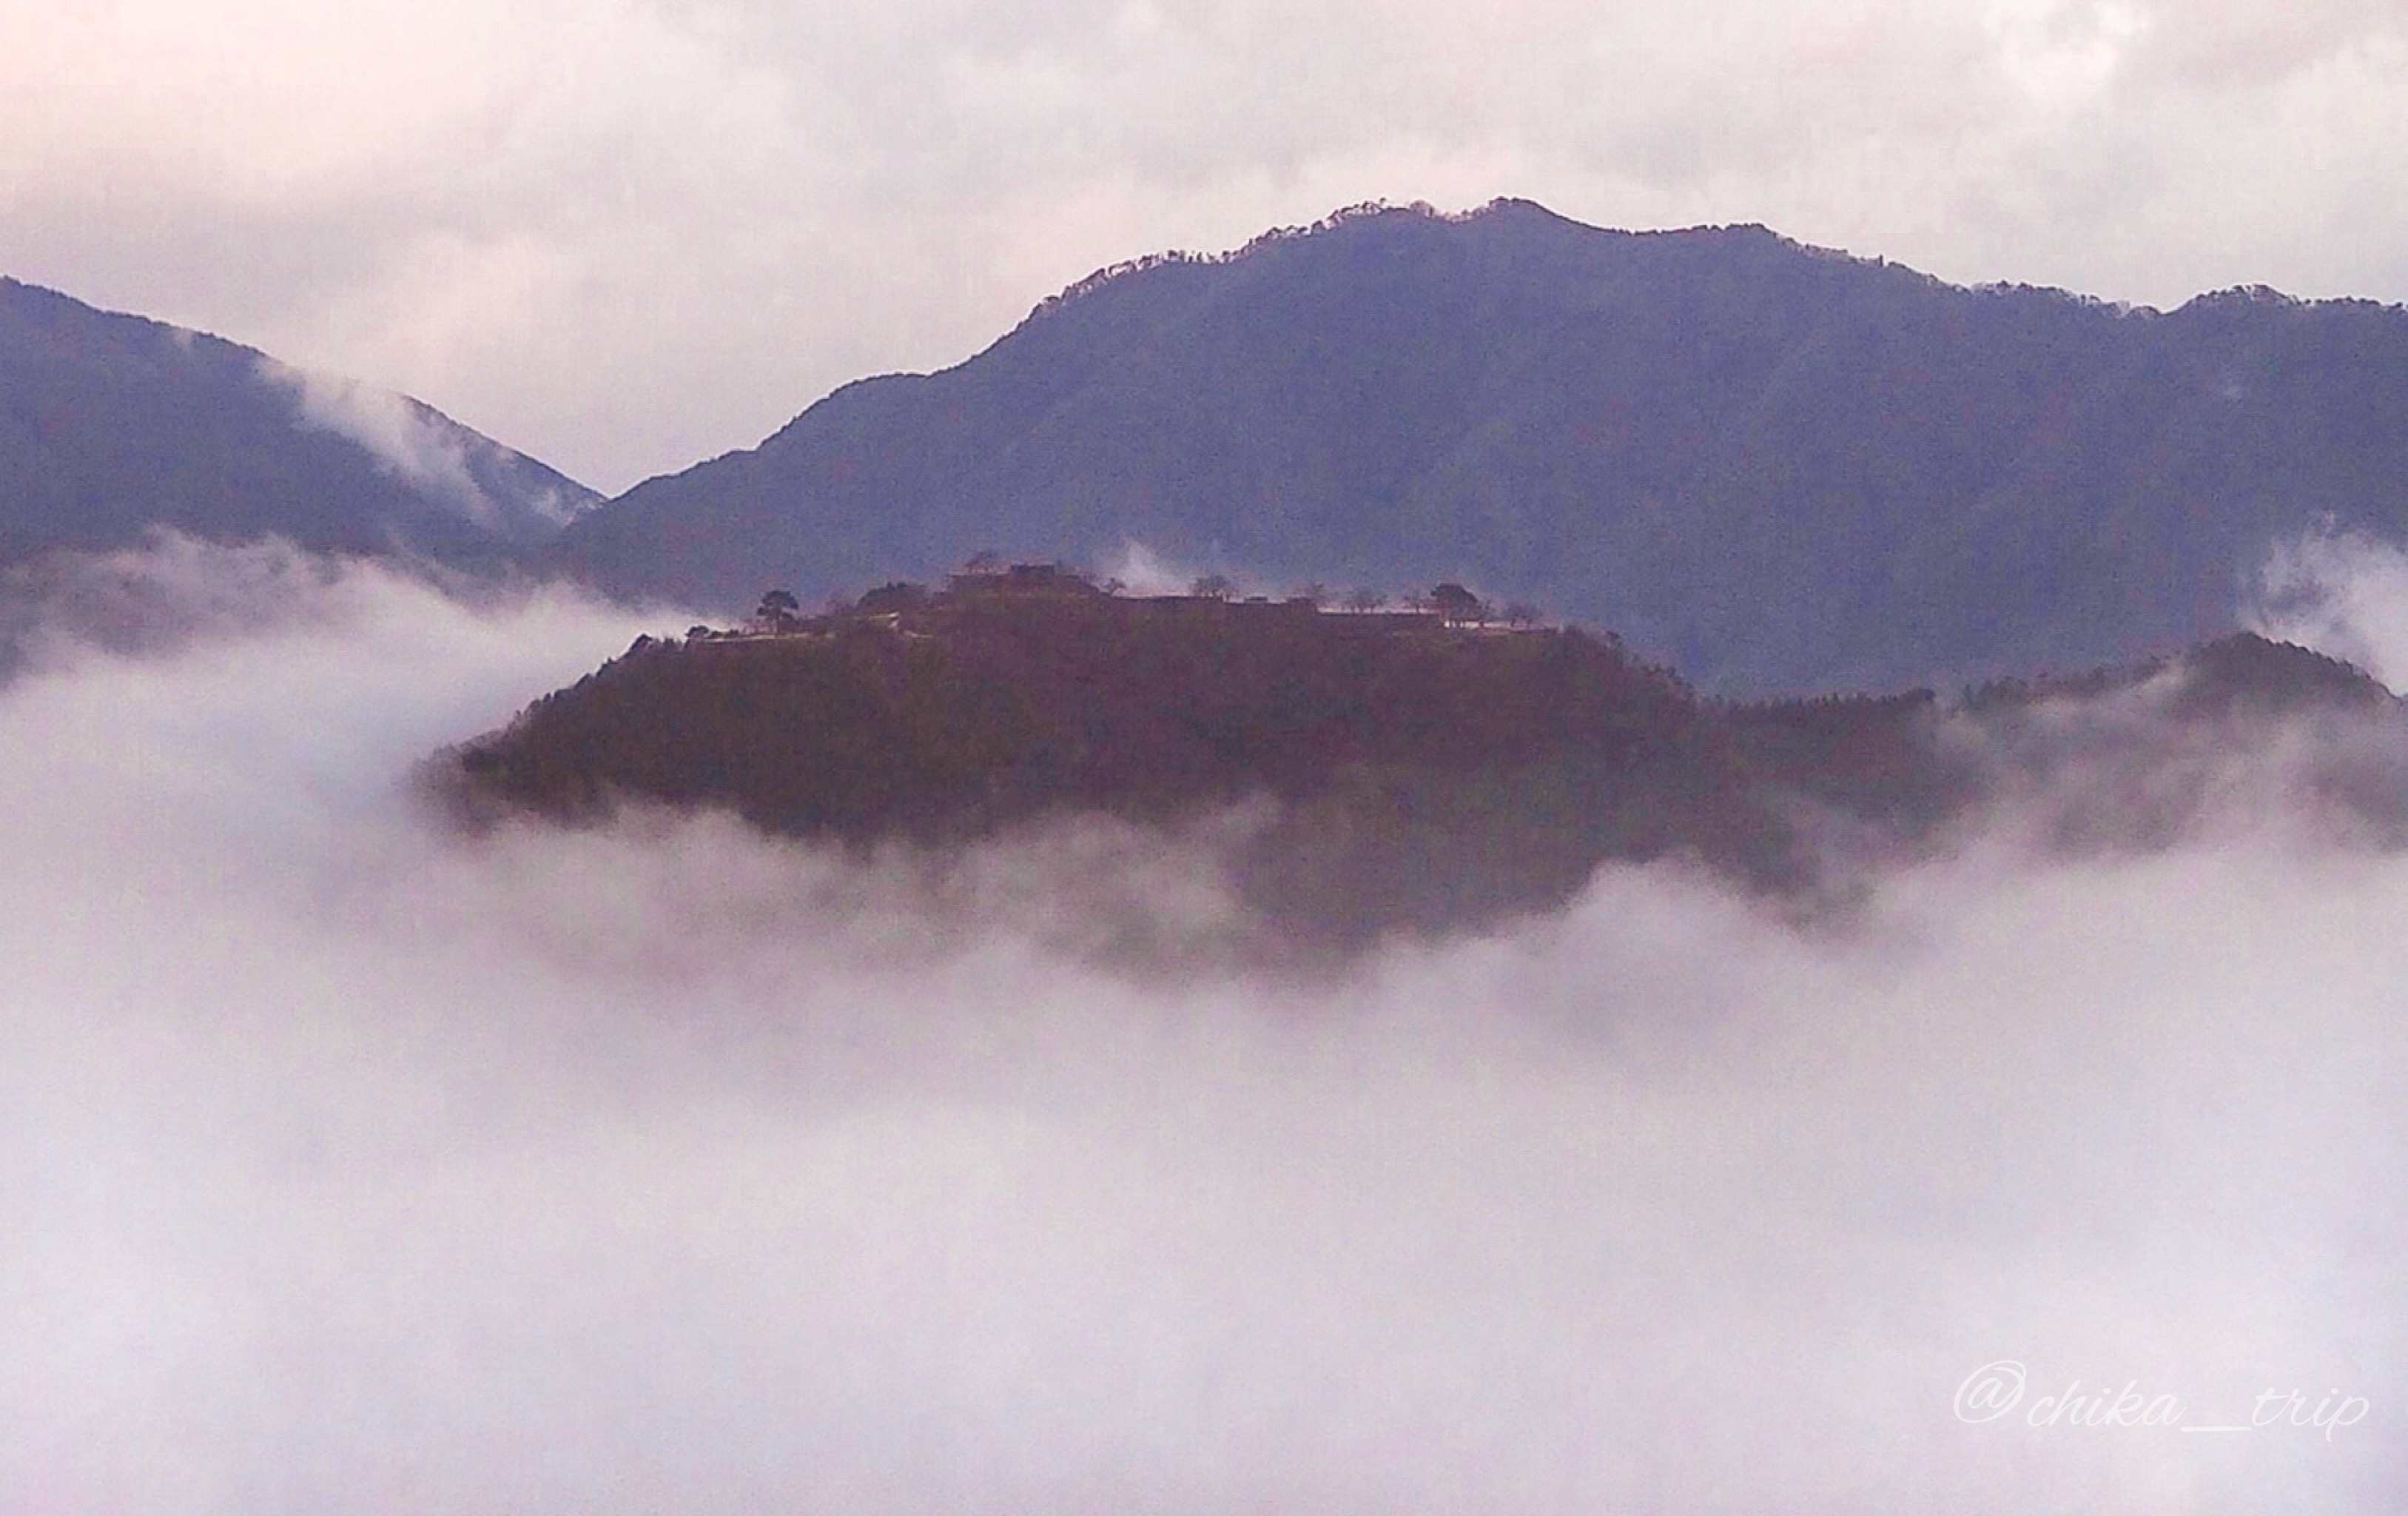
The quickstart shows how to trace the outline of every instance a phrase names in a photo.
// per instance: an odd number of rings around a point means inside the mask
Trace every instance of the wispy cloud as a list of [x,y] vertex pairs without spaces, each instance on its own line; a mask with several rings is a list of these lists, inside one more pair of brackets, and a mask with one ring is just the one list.
[[2243,615],[2252,628],[2270,637],[2311,646],[2360,666],[2396,692],[2408,690],[2408,551],[2362,534],[2326,532],[2276,545],[2259,574]]
[[500,529],[502,513],[469,469],[465,439],[423,406],[405,397],[340,377],[303,370],[263,357],[257,366],[261,381],[290,392],[304,423],[356,441],[387,469],[487,529]]

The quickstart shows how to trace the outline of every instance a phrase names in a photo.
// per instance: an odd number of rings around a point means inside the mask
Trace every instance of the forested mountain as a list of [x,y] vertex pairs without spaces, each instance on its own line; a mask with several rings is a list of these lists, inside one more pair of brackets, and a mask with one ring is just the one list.
[[[2373,722],[2374,744],[2335,744],[2336,754],[2408,752],[2408,722],[2388,691],[2348,665],[2243,633],[2164,662],[2065,680],[2000,683],[1944,702],[1930,692],[1733,705],[1701,699],[1672,671],[1634,657],[1612,637],[1571,628],[1468,622],[1434,613],[1343,614],[1293,601],[1120,597],[1039,565],[1004,574],[963,576],[939,594],[891,585],[846,611],[803,619],[774,601],[747,630],[639,642],[625,656],[437,764],[442,789],[470,817],[527,813],[575,822],[631,801],[727,810],[769,831],[860,846],[897,841],[945,850],[1031,823],[1087,816],[1171,829],[1231,807],[1257,806],[1253,826],[1223,835],[1220,863],[1278,936],[1342,946],[1398,930],[1461,931],[1569,898],[1602,861],[1684,854],[1751,887],[1812,901],[1855,859],[1908,855],[1992,803],[2026,802],[2063,846],[2154,846],[2184,831],[2234,765],[2271,744],[2274,722]],[[2299,804],[2322,796],[2349,824],[2408,839],[2408,760],[2323,772],[2311,760],[2279,781]]]
[[605,585],[734,609],[774,582],[803,591],[939,571],[979,549],[1109,564],[1132,541],[1193,573],[1220,570],[1275,588],[1308,580],[1393,588],[1443,577],[1607,626],[1711,687],[1742,691],[1893,686],[2139,658],[2233,629],[2249,574],[2271,541],[2325,520],[2408,535],[2408,310],[2234,290],[2160,314],[2032,287],[1956,288],[1901,267],[1806,248],[1756,226],[1631,235],[1583,226],[1525,202],[1458,216],[1368,209],[1216,258],[1158,257],[1106,271],[1045,304],[996,345],[952,370],[866,380],[831,394],[756,448],[648,483],[579,521],[560,542],[561,561]]
[[50,548],[102,550],[132,544],[154,527],[225,542],[275,534],[307,547],[366,552],[403,552],[452,562],[479,562],[519,552],[547,540],[596,498],[592,491],[408,397],[290,368],[248,347],[134,316],[105,312],[49,290],[0,278],[0,563],[22,560]]

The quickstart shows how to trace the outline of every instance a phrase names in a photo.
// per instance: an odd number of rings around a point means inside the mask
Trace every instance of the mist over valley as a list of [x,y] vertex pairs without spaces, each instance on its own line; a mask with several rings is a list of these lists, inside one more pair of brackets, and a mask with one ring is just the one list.
[[[1098,270],[954,367],[843,385],[759,443],[604,497],[414,398],[22,283],[0,286],[0,1509],[33,1511],[1492,1511],[2391,1513],[2408,1497],[2402,986],[2408,975],[2408,314],[2247,286],[2159,310],[2021,285],[1961,285],[1744,225],[1609,232],[1511,198],[1461,213],[1368,205],[1214,255],[1151,255]],[[570,276],[530,251],[458,304]]]
[[[768,835],[712,811],[461,830],[417,785],[424,759],[593,668],[656,622],[552,589],[472,606],[388,569],[202,549],[112,565],[180,629],[133,650],[44,635],[0,694],[7,992],[0,1001],[0,1490],[34,1509],[1157,1509],[2256,1510],[2389,1510],[2402,1492],[2397,993],[2408,869],[2393,835],[2342,826],[2290,777],[2347,747],[2313,716],[2257,747],[2198,755],[2189,823],[2149,845],[2069,852],[2047,843],[2052,814],[2094,801],[2080,769],[2055,765],[1968,835],[1872,871],[1852,913],[1803,921],[1682,858],[1606,865],[1569,901],[1464,936],[1398,940],[1309,975],[1211,957],[1129,965],[1103,912],[1196,935],[1243,917],[1176,829],[1066,824],[974,842],[946,869]],[[2178,1396],[2193,1417],[2245,1421],[2272,1385],[2367,1401],[2349,1427],[2271,1424],[2243,1436],[1959,1418],[1960,1385],[2002,1358],[2028,1365],[2033,1398],[2071,1382]],[[2371,556],[2326,608],[2380,590],[2398,561]]]

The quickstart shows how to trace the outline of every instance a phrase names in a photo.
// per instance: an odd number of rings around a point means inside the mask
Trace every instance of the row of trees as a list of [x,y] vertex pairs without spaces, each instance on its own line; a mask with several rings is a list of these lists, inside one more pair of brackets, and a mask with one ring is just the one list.
[[[1517,627],[1536,626],[1543,619],[1536,607],[1523,601],[1509,602],[1501,611],[1456,582],[1439,583],[1427,592],[1407,594],[1398,604],[1408,613],[1438,615],[1454,622],[1486,624],[1499,622]],[[1341,598],[1334,597],[1323,584],[1311,583],[1292,590],[1287,599],[1327,608],[1334,603],[1352,613],[1369,614],[1384,610],[1391,602],[1385,592],[1367,587],[1354,589]],[[1228,599],[1236,594],[1236,586],[1225,576],[1214,574],[1196,579],[1190,592],[1200,597]]]
[[[1409,614],[1438,615],[1450,622],[1485,625],[1498,622],[1520,628],[1539,625],[1542,618],[1536,607],[1523,601],[1509,602],[1500,611],[1458,582],[1441,582],[1427,591],[1406,594],[1398,604]],[[1061,578],[1117,597],[1129,587],[1118,578],[1098,581],[1083,570],[1059,564],[1011,566],[990,549],[968,558],[954,580],[1003,579],[1018,575]],[[1357,587],[1338,598],[1323,583],[1313,582],[1293,588],[1285,598],[1326,609],[1334,604],[1355,614],[1372,614],[1389,607],[1390,595],[1370,587]],[[896,611],[925,602],[929,593],[921,585],[898,582],[874,588],[856,600],[838,595],[827,606],[832,614],[855,610]],[[800,599],[791,589],[774,588],[765,593],[751,621],[756,631],[792,631],[802,620]],[[1240,595],[1240,585],[1226,574],[1211,573],[1195,578],[1188,593],[1198,598],[1230,600]]]

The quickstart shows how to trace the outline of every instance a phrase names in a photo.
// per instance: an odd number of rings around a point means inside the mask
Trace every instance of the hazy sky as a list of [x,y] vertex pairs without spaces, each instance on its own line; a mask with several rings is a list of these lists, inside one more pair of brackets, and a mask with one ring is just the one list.
[[607,490],[756,440],[836,383],[867,372],[947,365],[985,345],[1041,297],[1102,263],[1166,247],[1214,249],[1370,197],[1462,208],[1513,194],[1602,225],[1747,221],[1967,281],[2025,280],[2163,305],[2204,288],[2263,281],[2302,294],[2408,298],[2408,8],[2397,0],[1036,0],[1011,7],[895,0],[0,0],[0,271],[255,343],[289,360],[407,389]]

